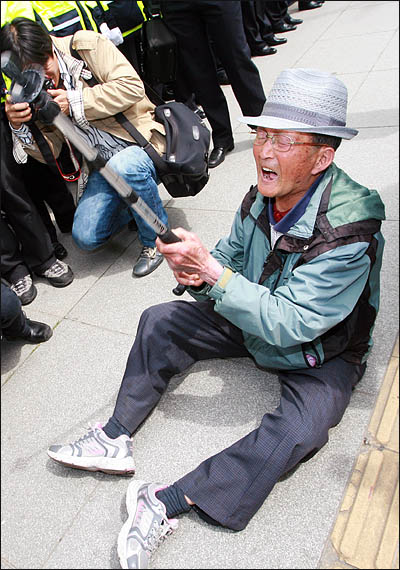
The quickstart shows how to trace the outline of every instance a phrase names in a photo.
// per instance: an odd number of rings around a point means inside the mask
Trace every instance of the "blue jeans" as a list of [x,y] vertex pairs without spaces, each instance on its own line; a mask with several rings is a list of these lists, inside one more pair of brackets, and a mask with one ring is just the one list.
[[[72,231],[73,239],[80,248],[86,250],[93,250],[100,246],[129,222],[134,217],[138,227],[138,236],[143,246],[155,247],[156,233],[137,213],[133,211],[98,171],[94,171],[89,177],[87,186],[79,202],[75,213]],[[136,145],[132,145],[119,152],[108,161],[107,165],[120,175],[146,203],[162,222],[167,225],[168,218],[158,192],[157,177],[154,164],[146,152]]]
[[10,335],[10,336],[15,335],[16,336],[23,332],[25,325],[26,319],[22,310],[20,301],[17,295],[7,286],[3,283],[1,283],[1,330]]

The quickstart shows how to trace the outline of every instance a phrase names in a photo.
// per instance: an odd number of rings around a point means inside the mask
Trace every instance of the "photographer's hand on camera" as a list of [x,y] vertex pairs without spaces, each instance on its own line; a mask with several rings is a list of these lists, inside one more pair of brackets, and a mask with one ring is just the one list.
[[21,127],[23,123],[28,123],[32,118],[32,110],[28,102],[12,103],[11,97],[7,96],[5,103],[5,112],[7,116],[9,122],[12,127],[17,130]]
[[59,106],[61,110],[65,115],[69,115],[69,103],[67,93],[67,91],[63,89],[48,89],[47,92]]
[[45,124],[52,124],[54,119],[61,111],[59,104],[55,101],[44,90],[39,99],[40,100],[35,101],[36,116],[33,117],[33,120],[38,120]]
[[5,103],[5,111],[9,122],[12,127],[17,130],[25,123],[29,125],[32,121],[40,120],[42,123],[51,124],[55,116],[59,114],[60,110],[60,105],[44,92],[43,92],[35,102],[31,103],[26,102],[12,103],[12,99],[8,97]]
[[24,122],[28,124],[32,121],[40,120],[41,122],[49,124],[60,111],[69,116],[69,104],[66,90],[60,89],[48,89],[47,91],[43,90],[37,99],[32,103],[25,102],[13,103],[12,98],[8,96],[5,103],[5,111],[9,122],[12,127],[18,131]]

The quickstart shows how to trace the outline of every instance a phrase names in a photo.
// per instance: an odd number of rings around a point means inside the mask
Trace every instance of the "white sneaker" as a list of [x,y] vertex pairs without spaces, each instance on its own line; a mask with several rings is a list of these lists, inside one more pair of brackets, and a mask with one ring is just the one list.
[[148,568],[151,556],[155,550],[163,541],[169,535],[178,528],[178,519],[167,519],[165,505],[155,496],[156,492],[162,489],[166,486],[157,484],[134,480],[129,485],[126,497],[126,504],[128,512],[128,518],[121,530],[118,537],[118,555],[123,569],[143,569]]
[[133,456],[133,444],[131,439],[126,435],[122,435],[115,439],[109,438],[102,429],[101,423],[89,428],[88,433],[76,441],[72,443],[64,445],[51,445],[47,451],[50,458],[63,465],[90,471],[99,471],[111,474],[129,475],[133,475],[135,471]]

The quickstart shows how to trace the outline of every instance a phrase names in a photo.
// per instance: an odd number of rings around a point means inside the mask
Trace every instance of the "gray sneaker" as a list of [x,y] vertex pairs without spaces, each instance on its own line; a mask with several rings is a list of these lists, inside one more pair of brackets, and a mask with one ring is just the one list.
[[118,556],[123,569],[143,569],[148,568],[151,555],[164,539],[178,527],[178,519],[167,519],[165,505],[154,494],[166,486],[162,485],[133,480],[128,487],[126,498],[128,517],[121,530],[118,537]]
[[138,259],[133,267],[132,275],[135,277],[142,277],[148,275],[158,267],[164,259],[162,254],[158,251],[156,247],[153,248],[145,246],[142,249],[142,250]]
[[133,475],[135,471],[133,456],[132,441],[128,436],[122,435],[115,439],[109,438],[102,429],[101,423],[94,426],[90,426],[87,434],[76,441],[72,443],[64,445],[51,445],[47,451],[50,458],[61,464],[69,467],[92,471],[99,471],[110,474]]
[[33,284],[31,275],[27,273],[27,275],[18,280],[14,283],[11,283],[10,288],[18,297],[22,305],[27,305],[31,303],[35,298],[37,294],[37,290],[34,284]]
[[52,286],[61,288],[69,285],[74,279],[74,275],[70,267],[65,263],[58,259],[43,273],[39,276],[46,278]]

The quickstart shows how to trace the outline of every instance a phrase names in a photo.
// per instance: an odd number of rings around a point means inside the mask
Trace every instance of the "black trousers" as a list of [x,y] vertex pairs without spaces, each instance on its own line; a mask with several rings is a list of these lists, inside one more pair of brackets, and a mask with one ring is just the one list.
[[2,214],[0,220],[1,270],[1,276],[10,281],[15,281],[27,274],[26,268],[41,274],[56,261],[49,235],[37,210],[26,189],[23,172],[23,166],[16,163],[12,153],[12,140],[10,128],[2,111],[1,130],[1,204]]
[[215,65],[208,38],[213,40],[213,48],[228,76],[235,96],[244,115],[253,116],[260,116],[265,100],[265,96],[258,69],[252,61],[249,47],[245,36],[240,2],[229,0],[204,0],[200,2],[192,1],[162,2],[161,6],[165,22],[176,36],[178,45],[178,78],[181,72],[191,91],[195,93],[196,101],[202,106],[211,126],[214,146],[231,146],[233,137],[227,101],[219,84]]
[[[76,207],[72,196],[60,174],[52,171],[48,165],[40,162],[29,156],[27,163],[22,166],[22,174],[25,187],[37,210],[50,236],[51,242],[57,241],[57,232],[49,213],[48,206],[52,210],[56,223],[62,233],[71,232]],[[58,160],[65,174],[72,173],[75,169],[70,159],[67,145],[64,144]]]
[[286,0],[264,0],[263,3],[265,12],[269,20],[273,26],[279,25],[283,22],[285,17],[287,13],[288,8]]
[[[175,482],[191,500],[210,517],[222,525],[235,530],[242,530],[261,506],[279,479],[301,461],[311,456],[327,443],[329,429],[338,424],[349,402],[353,388],[363,375],[365,367],[348,363],[337,357],[319,367],[291,371],[277,371],[281,387],[281,402],[274,412],[265,414],[259,427],[226,449],[204,461],[192,471]],[[195,362],[213,358],[250,357],[244,345],[241,331],[213,310],[213,301],[197,302],[176,301],[155,306],[144,311],[140,320],[135,342],[130,353],[113,415],[132,434],[157,404],[173,376],[184,371]]]
[[255,0],[255,7],[256,17],[261,37],[266,42],[274,36],[273,27],[282,24],[287,13],[287,6],[285,1],[265,0]]
[[255,0],[249,0],[241,3],[242,14],[244,29],[247,41],[251,51],[253,51],[264,47],[267,45],[261,36],[259,23],[257,19],[256,4]]

